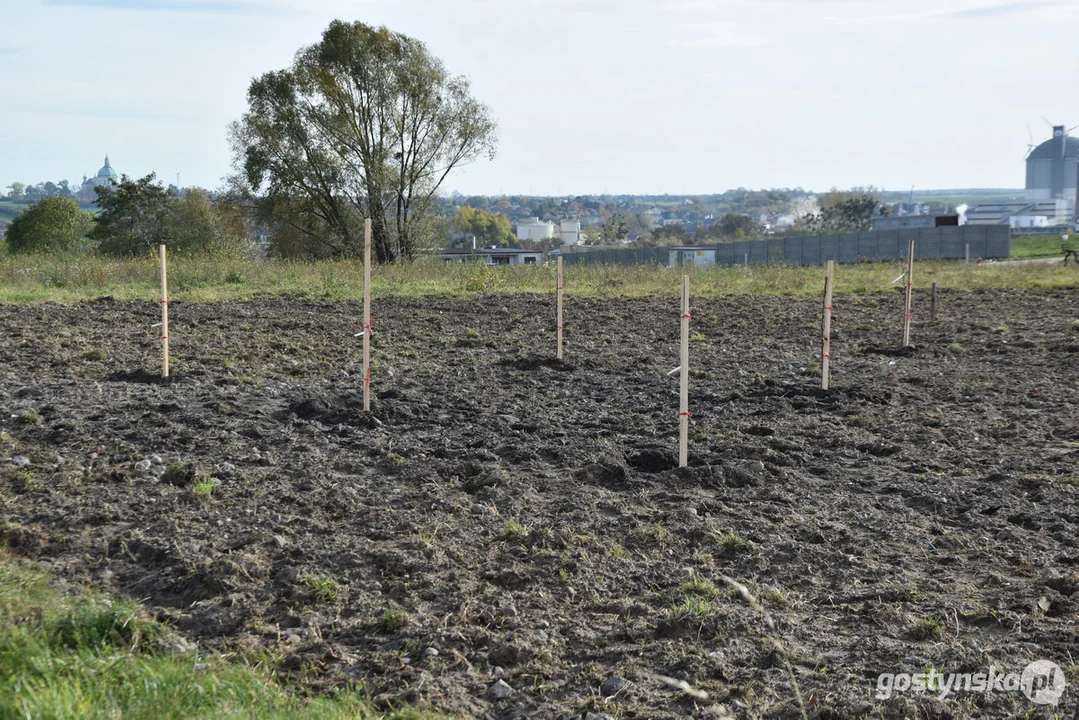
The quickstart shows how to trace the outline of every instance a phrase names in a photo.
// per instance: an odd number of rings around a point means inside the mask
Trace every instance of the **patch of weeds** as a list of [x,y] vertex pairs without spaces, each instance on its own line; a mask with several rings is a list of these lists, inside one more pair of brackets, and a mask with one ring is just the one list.
[[1071,324],[1071,330],[1074,332],[1079,333],[1079,320],[1074,320]]
[[199,498],[208,499],[212,494],[216,485],[214,478],[208,478],[196,477],[193,481],[191,487],[193,493]]
[[1002,334],[1008,332],[1008,327],[1004,324],[1002,324],[993,329],[993,333]]
[[705,552],[704,553],[698,552],[693,555],[693,560],[698,564],[707,567],[714,567],[715,563],[714,554]]
[[399,467],[406,463],[406,458],[398,453],[390,451],[382,459],[383,464]]
[[43,421],[40,415],[35,410],[26,410],[18,418],[18,420],[21,424],[33,426],[41,425]]
[[528,538],[530,534],[530,529],[518,520],[514,518],[510,518],[506,522],[499,536],[500,539],[507,542],[523,544]]
[[232,269],[226,274],[224,279],[225,283],[235,285],[243,285],[246,281],[245,277],[238,269]]
[[384,612],[380,617],[373,621],[372,625],[385,634],[391,634],[399,630],[407,625],[409,621],[409,614],[404,608],[398,607],[394,607]]
[[327,604],[336,601],[340,593],[340,589],[338,585],[332,578],[322,576],[308,575],[304,575],[301,579],[313,602],[321,604]]
[[38,483],[33,473],[24,468],[9,471],[3,474],[3,483],[8,486],[16,493],[25,493],[38,487]]
[[783,608],[790,607],[792,600],[792,594],[788,591],[778,588],[769,588],[760,593],[759,597],[763,600],[774,606]]
[[671,531],[660,521],[655,523],[643,526],[636,531],[646,539],[651,541],[662,547],[664,547],[669,544],[671,537]]
[[951,342],[946,348],[947,352],[952,353],[960,353],[964,351],[964,347],[957,342]]
[[411,348],[407,348],[402,352],[403,356],[412,359],[418,359],[418,353],[415,349]]
[[913,640],[922,641],[934,640],[941,638],[943,634],[944,624],[943,619],[938,615],[931,615],[923,618],[914,623],[910,628],[908,634]]
[[727,552],[736,552],[749,546],[749,541],[732,531],[728,531],[719,537],[719,543]]
[[704,334],[698,331],[694,331],[690,333],[688,340],[691,342],[700,342],[706,339]]
[[845,416],[844,421],[852,427],[856,427],[871,430],[876,428],[876,423],[860,414],[853,414]]
[[683,582],[679,587],[679,591],[685,594],[706,598],[713,599],[719,596],[719,590],[712,581],[707,578],[698,577],[694,577]]
[[668,620],[674,622],[690,620],[703,620],[725,616],[726,613],[722,611],[709,600],[698,597],[688,597],[683,599],[682,603],[668,610]]
[[100,349],[94,348],[83,352],[82,357],[84,361],[97,362],[104,361],[106,358],[105,352]]

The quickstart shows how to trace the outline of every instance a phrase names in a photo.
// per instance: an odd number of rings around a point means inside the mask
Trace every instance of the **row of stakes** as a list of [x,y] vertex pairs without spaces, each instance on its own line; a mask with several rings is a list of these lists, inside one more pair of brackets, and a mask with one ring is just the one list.
[[[681,275],[680,336],[680,366],[670,373],[680,372],[679,397],[679,467],[686,467],[688,460],[689,400],[689,331],[691,318],[689,296],[689,276]],[[371,302],[371,220],[365,220],[364,251],[363,330],[356,335],[363,337],[363,411],[370,411],[370,387],[371,383],[370,346],[372,327]],[[830,336],[831,332],[834,261],[828,260],[826,270],[823,309],[821,363],[821,388],[828,391],[830,384]],[[161,316],[162,378],[169,378],[169,326],[166,247],[163,243],[159,250],[160,258]],[[905,278],[905,292],[902,347],[910,346],[910,336],[912,297],[912,278],[914,258],[914,240],[910,240],[906,272],[895,281]],[[556,270],[556,358],[563,361],[563,259],[558,256]],[[930,321],[935,322],[936,298],[936,283],[932,285]]]

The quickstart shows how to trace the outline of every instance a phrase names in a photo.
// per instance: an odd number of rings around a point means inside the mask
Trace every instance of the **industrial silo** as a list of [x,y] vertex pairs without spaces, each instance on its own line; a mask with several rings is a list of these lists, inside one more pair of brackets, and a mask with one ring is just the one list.
[[1028,201],[1063,199],[1071,201],[1075,201],[1077,186],[1077,173],[1079,173],[1079,138],[1068,136],[1064,126],[1053,126],[1053,137],[1034,148],[1026,158],[1026,197]]

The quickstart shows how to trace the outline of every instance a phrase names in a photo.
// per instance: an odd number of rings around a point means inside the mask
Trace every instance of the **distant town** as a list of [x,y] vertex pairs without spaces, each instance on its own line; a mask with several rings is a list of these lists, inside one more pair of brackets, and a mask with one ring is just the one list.
[[[1015,233],[1060,233],[1076,225],[1076,194],[1079,176],[1079,138],[1069,136],[1063,126],[1055,126],[1051,138],[1028,150],[1024,189],[887,190],[871,187],[813,192],[802,188],[736,189],[708,195],[586,195],[553,197],[524,195],[470,196],[455,193],[436,199],[437,223],[427,243],[430,252],[442,248],[461,250],[515,248],[545,251],[562,246],[644,247],[682,245],[813,231],[824,210],[855,198],[865,199],[857,218],[847,218],[845,226],[816,228],[820,230],[885,230],[953,225],[1006,225]],[[101,168],[75,185],[67,180],[9,184],[0,196],[0,232],[20,209],[50,196],[68,196],[93,213],[96,207],[97,189],[115,187],[122,176],[106,155]],[[178,196],[191,190],[171,183],[165,190]],[[228,195],[221,191],[207,195]]]

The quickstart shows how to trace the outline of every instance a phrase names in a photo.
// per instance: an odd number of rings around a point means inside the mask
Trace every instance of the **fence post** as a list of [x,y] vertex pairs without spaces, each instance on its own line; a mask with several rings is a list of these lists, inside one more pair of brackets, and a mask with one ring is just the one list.
[[679,467],[686,467],[688,462],[688,431],[690,414],[688,408],[689,350],[689,327],[690,317],[689,294],[689,280],[688,275],[682,275],[681,312],[680,318],[681,328],[680,353],[681,360],[680,373],[680,401],[679,424]]
[[363,302],[363,320],[364,324],[363,341],[363,403],[365,412],[370,412],[370,381],[371,377],[370,356],[372,327],[371,308],[371,295],[370,291],[371,281],[371,247],[372,225],[370,219],[366,219],[364,227],[364,279]]
[[169,378],[169,330],[166,249],[166,244],[161,244],[159,248],[160,264],[160,275],[161,297],[160,301],[161,313],[162,370],[161,378]]
[[834,267],[834,260],[827,261],[824,301],[822,356],[821,370],[822,374],[822,389],[828,390],[830,381],[830,337],[832,314],[833,279]]
[[914,261],[914,252],[915,242],[912,238],[909,242],[907,271],[906,275],[905,298],[905,307],[903,329],[903,339],[902,346],[907,348],[910,344],[910,334],[912,295],[912,276]]
[[557,259],[556,273],[557,277],[556,294],[557,322],[557,358],[560,362],[563,358],[563,260],[560,255]]

